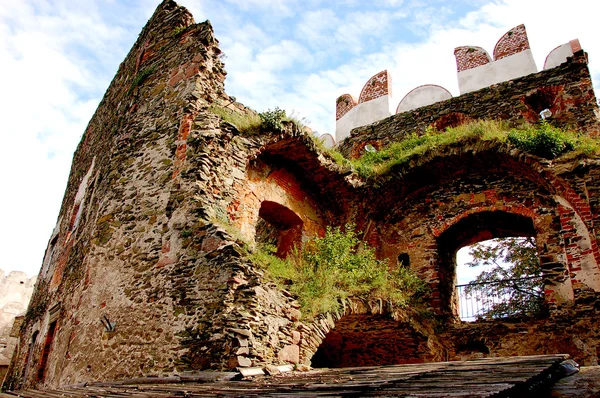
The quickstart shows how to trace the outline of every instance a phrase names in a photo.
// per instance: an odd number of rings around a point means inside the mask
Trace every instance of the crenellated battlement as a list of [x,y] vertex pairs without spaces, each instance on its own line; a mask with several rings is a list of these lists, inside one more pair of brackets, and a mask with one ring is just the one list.
[[[505,33],[495,45],[492,58],[486,50],[477,46],[462,46],[455,48],[454,53],[456,61],[458,85],[461,96],[493,85],[538,73],[529,42],[525,26],[519,25]],[[349,136],[352,129],[379,121],[395,114],[406,112],[453,98],[449,90],[438,85],[430,84],[421,85],[408,92],[394,109],[391,86],[391,75],[386,71],[382,71],[369,79],[363,88],[357,102],[351,94],[342,94],[336,101],[336,141],[340,142]],[[554,68],[562,64],[575,54],[582,52],[580,42],[576,39],[557,47],[548,54],[542,70]],[[545,84],[540,80],[540,85]]]

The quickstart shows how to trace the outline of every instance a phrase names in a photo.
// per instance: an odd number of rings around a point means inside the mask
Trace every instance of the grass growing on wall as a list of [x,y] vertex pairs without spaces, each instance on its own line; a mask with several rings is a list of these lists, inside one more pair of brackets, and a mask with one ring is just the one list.
[[[242,133],[251,135],[260,133],[262,131],[283,131],[283,122],[291,122],[295,124],[299,130],[303,131],[308,123],[307,119],[295,115],[293,111],[291,115],[287,115],[286,111],[278,108],[259,113],[243,113],[232,110],[228,108],[214,105],[210,107],[211,112],[217,115],[223,120],[232,124]],[[328,154],[336,163],[342,166],[349,167],[351,163],[341,153],[334,148],[326,148],[320,138],[312,134],[309,134],[318,148],[323,152]]]
[[217,115],[223,120],[232,124],[237,128],[239,132],[247,134],[256,134],[262,131],[282,131],[284,128],[283,122],[293,122],[301,131],[305,126],[305,120],[295,116],[294,114],[288,116],[285,110],[275,107],[273,110],[269,109],[260,113],[251,112],[245,113],[229,109],[229,108],[216,105],[210,107],[211,112]]
[[393,143],[385,149],[375,152],[367,152],[360,158],[352,162],[355,169],[361,176],[368,178],[386,174],[395,166],[406,164],[416,156],[423,155],[428,152],[441,150],[445,147],[455,146],[474,141],[494,141],[506,143],[526,152],[549,159],[553,159],[566,153],[583,154],[589,156],[600,153],[600,143],[596,140],[581,134],[556,128],[544,121],[534,125],[527,125],[520,128],[511,129],[504,123],[496,121],[479,120],[456,127],[450,128],[443,132],[429,130],[423,135],[412,134],[402,141]]
[[351,161],[345,158],[335,147],[329,148],[325,146],[324,141],[319,137],[314,135],[310,135],[316,147],[320,149],[324,153],[328,154],[338,165],[346,167],[351,167],[352,165]]
[[241,132],[252,135],[260,132],[262,121],[258,114],[254,113],[244,113],[232,110],[228,108],[214,105],[210,107],[210,111],[219,116],[222,120],[232,124]]
[[273,255],[273,248],[264,248],[253,253],[253,260],[265,267],[269,274],[288,290],[297,295],[304,315],[310,318],[323,313],[340,309],[341,301],[349,296],[367,299],[382,300],[397,308],[405,308],[425,292],[425,285],[410,269],[399,267],[391,271],[386,262],[377,260],[372,249],[359,240],[353,225],[347,225],[345,229],[328,227],[324,237],[315,239],[305,244],[304,249],[294,251],[284,260]]

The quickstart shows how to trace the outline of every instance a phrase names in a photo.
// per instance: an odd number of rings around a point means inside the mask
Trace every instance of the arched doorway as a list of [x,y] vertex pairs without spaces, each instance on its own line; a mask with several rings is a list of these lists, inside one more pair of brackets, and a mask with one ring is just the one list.
[[547,249],[549,242],[541,242],[539,238],[532,218],[518,214],[501,211],[482,211],[464,217],[444,231],[437,239],[438,255],[439,283],[437,287],[439,298],[439,311],[455,319],[459,319],[459,302],[456,287],[456,255],[459,249],[480,242],[496,238],[521,237],[531,237],[536,239],[536,246],[538,250],[538,254]]
[[543,314],[545,309],[544,285],[536,243],[534,237],[506,237],[482,241],[462,248],[458,251],[456,260],[457,264],[456,270],[458,303],[460,319],[469,322],[481,319],[524,318],[537,317]]

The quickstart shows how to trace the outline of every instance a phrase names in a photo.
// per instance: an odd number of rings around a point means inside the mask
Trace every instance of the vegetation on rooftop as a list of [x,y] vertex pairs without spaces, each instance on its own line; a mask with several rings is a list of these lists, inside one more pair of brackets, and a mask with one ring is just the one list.
[[[534,124],[526,124],[516,128],[510,128],[506,122],[490,120],[478,120],[455,127],[449,127],[444,132],[429,127],[423,134],[411,133],[406,138],[378,151],[367,151],[358,159],[348,160],[335,148],[327,148],[318,136],[310,135],[316,146],[342,167],[351,167],[363,178],[372,178],[387,174],[394,167],[407,165],[418,156],[441,151],[449,147],[463,145],[469,142],[482,142],[489,141],[505,144],[537,156],[551,160],[567,154],[571,156],[592,156],[600,153],[600,141],[580,133],[556,128],[544,120]],[[260,113],[234,111],[228,108],[213,105],[210,110],[225,121],[235,125],[240,132],[251,135],[266,131],[283,131],[283,122],[292,122],[302,131],[307,121],[294,115],[288,116],[285,110],[277,108]]]
[[[289,115],[283,110],[277,107],[273,110],[269,109],[262,113],[250,112],[244,113],[239,111],[235,111],[225,107],[214,105],[209,109],[223,120],[234,125],[239,132],[249,135],[259,134],[262,131],[283,131],[283,122],[292,122],[299,130],[303,130],[309,123],[305,118],[299,116],[293,112]],[[350,166],[350,161],[345,158],[340,152],[333,148],[326,148],[322,139],[315,135],[308,134],[315,144],[322,152],[327,154],[338,164],[346,167]]]
[[365,242],[361,242],[353,225],[349,224],[344,229],[337,227],[328,227],[324,236],[307,242],[302,249],[295,248],[284,260],[274,256],[275,249],[266,245],[258,248],[252,255],[253,260],[264,267],[280,286],[297,295],[303,313],[308,319],[330,311],[339,310],[343,300],[350,296],[370,300],[381,300],[396,309],[405,309],[418,303],[418,299],[425,293],[426,285],[408,268],[400,266],[390,269],[387,262],[376,259],[374,252]]
[[425,134],[419,135],[415,133],[408,135],[406,139],[394,143],[379,151],[367,152],[358,159],[352,161],[353,166],[358,173],[365,178],[374,177],[386,174],[394,167],[407,164],[416,157],[435,151],[440,151],[447,147],[455,146],[476,141],[493,141],[507,144],[524,151],[548,159],[553,159],[568,153],[575,155],[580,154],[590,156],[600,152],[600,141],[578,133],[555,128],[544,120],[534,125],[525,125],[519,128],[510,128],[503,122],[484,120],[479,120],[473,122],[450,128],[443,132],[432,129],[428,129]]
[[241,132],[250,135],[258,134],[261,129],[262,121],[258,114],[254,112],[248,112],[246,113],[232,110],[226,107],[211,105],[210,111],[220,117],[224,121],[233,125]]

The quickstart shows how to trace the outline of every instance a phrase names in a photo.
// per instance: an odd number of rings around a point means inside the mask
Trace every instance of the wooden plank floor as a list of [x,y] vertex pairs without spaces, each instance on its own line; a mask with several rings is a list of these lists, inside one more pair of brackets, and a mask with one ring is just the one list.
[[150,379],[113,383],[91,383],[85,386],[71,386],[60,389],[43,391],[31,390],[9,392],[2,396],[33,398],[83,397],[132,397],[136,398],[151,397],[351,397],[363,396],[368,397],[523,397],[539,396],[561,377],[560,363],[566,359],[567,355],[546,355],[542,356],[491,358],[462,362],[453,362],[316,370],[308,372],[293,372],[280,375],[255,377],[251,380],[192,382],[173,382],[172,378],[155,383]]

